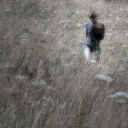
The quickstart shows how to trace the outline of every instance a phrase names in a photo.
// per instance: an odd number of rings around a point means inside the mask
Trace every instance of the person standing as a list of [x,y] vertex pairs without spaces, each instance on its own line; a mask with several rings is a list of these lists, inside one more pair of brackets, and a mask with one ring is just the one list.
[[89,61],[91,60],[93,55],[95,56],[97,62],[99,63],[100,59],[101,49],[101,40],[105,39],[104,38],[105,32],[105,26],[104,24],[99,22],[98,20],[98,16],[96,12],[94,11],[90,11],[89,16],[88,14],[90,21],[85,24],[86,32],[86,39],[84,45],[84,50],[85,56],[88,62]]

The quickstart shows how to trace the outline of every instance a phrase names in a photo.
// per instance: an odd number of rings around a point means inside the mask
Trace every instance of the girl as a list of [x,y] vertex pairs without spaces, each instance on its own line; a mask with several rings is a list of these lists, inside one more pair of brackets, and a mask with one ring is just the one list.
[[100,44],[101,40],[105,39],[104,38],[105,28],[104,24],[99,22],[98,19],[98,17],[95,11],[90,11],[89,16],[90,22],[86,23],[85,27],[86,29],[86,40],[84,46],[84,51],[87,61],[90,61],[92,57],[93,54],[96,55],[95,58],[96,56],[96,60],[99,64],[101,49]]

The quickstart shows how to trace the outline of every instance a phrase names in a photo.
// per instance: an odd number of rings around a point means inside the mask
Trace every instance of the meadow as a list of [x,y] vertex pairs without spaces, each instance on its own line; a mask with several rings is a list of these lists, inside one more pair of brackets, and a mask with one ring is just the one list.
[[[127,0],[116,0],[112,1],[104,0],[52,0],[6,0],[1,0],[0,3],[0,128],[128,128],[128,58],[128,4]],[[89,21],[88,14],[91,9],[95,9],[98,14],[99,21],[104,22],[106,30],[105,34],[105,38],[101,43],[102,52],[101,59],[99,64],[93,62],[87,65],[84,53],[85,29],[85,23]]]

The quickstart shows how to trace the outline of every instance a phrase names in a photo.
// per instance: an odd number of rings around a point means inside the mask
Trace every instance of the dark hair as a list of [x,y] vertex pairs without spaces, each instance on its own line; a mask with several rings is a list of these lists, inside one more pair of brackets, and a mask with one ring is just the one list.
[[94,11],[90,11],[89,15],[88,15],[90,19],[96,19],[94,18],[98,17],[96,12]]

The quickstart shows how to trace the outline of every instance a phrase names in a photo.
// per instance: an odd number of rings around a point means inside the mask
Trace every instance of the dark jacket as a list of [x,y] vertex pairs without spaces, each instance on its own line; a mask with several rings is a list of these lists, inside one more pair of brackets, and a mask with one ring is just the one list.
[[85,44],[87,45],[94,46],[98,46],[100,42],[100,41],[104,39],[105,28],[98,28],[95,26],[94,26],[92,22],[88,22],[88,24],[87,22],[85,26],[86,30],[86,39]]

